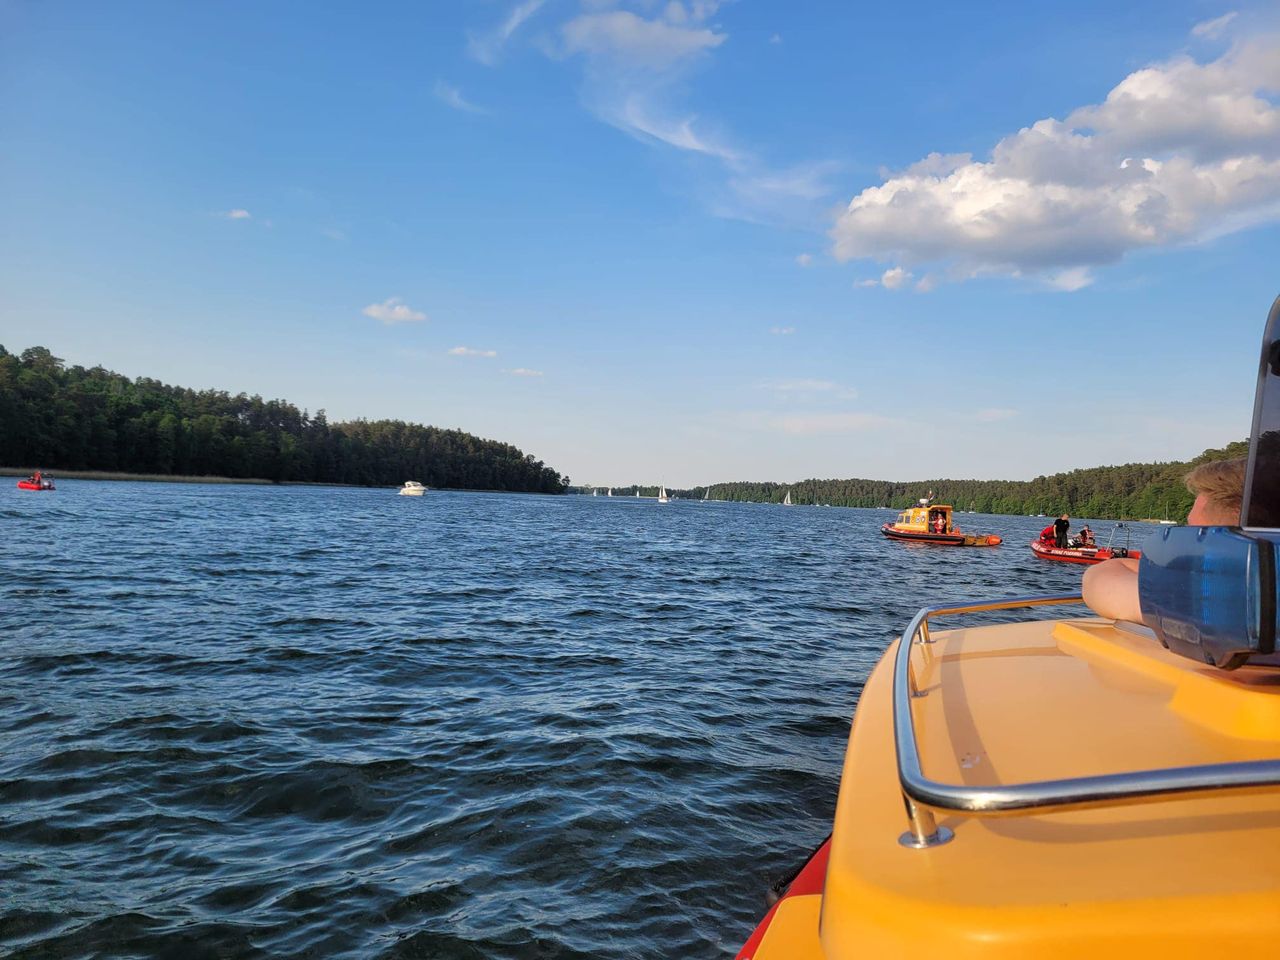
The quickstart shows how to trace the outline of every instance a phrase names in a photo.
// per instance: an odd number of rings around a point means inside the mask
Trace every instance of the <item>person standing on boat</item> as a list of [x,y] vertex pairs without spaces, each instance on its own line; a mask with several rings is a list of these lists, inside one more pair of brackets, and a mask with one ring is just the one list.
[[1055,546],[1059,548],[1064,548],[1067,546],[1068,532],[1070,525],[1069,516],[1064,513],[1053,523]]

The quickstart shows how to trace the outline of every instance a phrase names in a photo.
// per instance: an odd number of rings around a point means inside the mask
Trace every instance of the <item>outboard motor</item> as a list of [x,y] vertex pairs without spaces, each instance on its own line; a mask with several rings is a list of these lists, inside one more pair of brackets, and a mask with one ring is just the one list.
[[1271,309],[1263,339],[1240,525],[1236,527],[1173,527],[1160,531],[1145,543],[1139,568],[1140,605],[1145,622],[1171,652],[1229,670],[1246,664],[1280,666],[1280,655],[1277,651],[1277,610],[1280,606],[1276,571],[1280,534],[1280,301],[1278,297]]

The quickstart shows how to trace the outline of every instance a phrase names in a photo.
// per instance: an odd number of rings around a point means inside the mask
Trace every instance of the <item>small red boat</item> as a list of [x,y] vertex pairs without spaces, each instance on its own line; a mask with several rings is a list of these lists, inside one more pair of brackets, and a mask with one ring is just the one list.
[[[1086,546],[1078,543],[1064,547],[1057,547],[1054,541],[1041,537],[1031,541],[1031,548],[1034,554],[1043,559],[1061,562],[1091,565],[1115,558],[1124,558],[1137,559],[1141,558],[1141,551],[1128,548],[1128,529],[1120,523],[1112,532],[1107,545],[1101,547],[1095,543]],[[1111,546],[1117,530],[1125,529],[1125,546]]]
[[17,487],[21,489],[35,491],[51,491],[56,488],[52,479],[38,473],[30,477],[17,481]]

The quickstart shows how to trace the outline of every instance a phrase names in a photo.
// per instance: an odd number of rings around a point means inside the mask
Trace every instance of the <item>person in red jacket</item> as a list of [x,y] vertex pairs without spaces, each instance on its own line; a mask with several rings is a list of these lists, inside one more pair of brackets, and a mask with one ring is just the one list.
[[1040,534],[1040,540],[1049,543],[1054,542],[1055,538],[1055,528],[1054,524],[1050,524],[1043,529]]

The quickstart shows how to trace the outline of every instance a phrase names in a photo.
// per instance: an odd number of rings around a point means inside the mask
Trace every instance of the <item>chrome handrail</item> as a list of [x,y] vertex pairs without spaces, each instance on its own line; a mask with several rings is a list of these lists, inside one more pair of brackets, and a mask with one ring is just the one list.
[[927,607],[917,612],[900,641],[894,665],[893,686],[893,720],[898,772],[910,827],[898,840],[905,846],[920,848],[937,846],[953,838],[952,830],[936,823],[933,810],[957,811],[977,817],[1010,815],[1027,811],[1048,812],[1089,807],[1149,802],[1211,791],[1231,791],[1280,786],[1280,759],[1167,768],[1093,776],[979,787],[937,782],[923,775],[911,707],[912,699],[928,695],[918,689],[912,662],[913,647],[933,644],[929,634],[929,617],[935,616],[1082,603],[1079,595],[1018,598],[954,606]]

